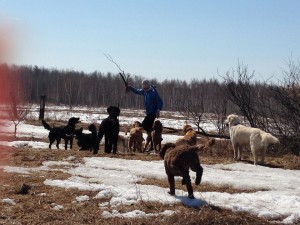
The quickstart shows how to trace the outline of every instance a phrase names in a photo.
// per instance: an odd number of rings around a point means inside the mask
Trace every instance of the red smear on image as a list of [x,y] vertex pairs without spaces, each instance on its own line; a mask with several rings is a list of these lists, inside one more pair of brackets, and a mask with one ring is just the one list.
[[[6,119],[3,113],[3,109],[10,105],[10,93],[12,93],[12,88],[13,84],[10,80],[10,76],[9,67],[7,63],[11,60],[15,52],[14,45],[14,34],[11,28],[8,24],[3,24],[3,22],[0,26],[0,110],[1,108],[0,116],[0,141],[8,141],[8,136],[4,135],[3,128],[3,120]],[[11,152],[7,150],[10,148],[4,146],[0,146],[0,166],[8,165],[10,158]],[[0,169],[0,183],[5,183],[5,177],[7,178],[8,174],[4,173],[2,169]]]

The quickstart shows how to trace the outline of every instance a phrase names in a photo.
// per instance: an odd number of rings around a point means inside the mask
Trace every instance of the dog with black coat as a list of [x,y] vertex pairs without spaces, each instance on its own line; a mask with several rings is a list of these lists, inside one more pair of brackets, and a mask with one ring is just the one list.
[[120,111],[119,107],[113,106],[109,106],[107,109],[109,116],[101,122],[100,127],[99,125],[99,130],[96,142],[94,149],[93,154],[97,154],[98,152],[100,143],[103,137],[104,135],[105,137],[105,153],[111,153],[113,150],[113,154],[116,154],[117,150],[117,146],[119,130],[120,130],[118,117],[120,113]]
[[56,139],[56,146],[58,150],[59,148],[59,144],[62,138],[63,139],[65,140],[65,150],[67,150],[67,146],[69,141],[70,143],[70,149],[72,149],[73,140],[74,136],[75,128],[76,124],[80,122],[79,119],[81,119],[76,117],[72,117],[68,120],[68,124],[65,126],[56,127],[52,127],[44,120],[42,120],[42,125],[43,123],[44,128],[50,131],[48,136],[49,138],[49,143],[50,141],[49,147],[51,150],[51,146],[54,142]]
[[88,126],[88,130],[92,133],[85,134],[87,133],[83,133],[83,128],[77,129],[79,130],[75,130],[74,135],[75,133],[75,139],[77,139],[77,143],[80,148],[81,146],[80,150],[88,150],[92,151],[97,139],[97,129],[95,125],[96,124],[91,124]]

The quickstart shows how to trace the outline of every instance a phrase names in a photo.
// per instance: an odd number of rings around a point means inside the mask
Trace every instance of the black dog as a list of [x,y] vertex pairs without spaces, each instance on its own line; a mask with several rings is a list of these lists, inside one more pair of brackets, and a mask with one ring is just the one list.
[[97,130],[95,125],[94,124],[90,124],[88,128],[89,131],[91,131],[91,134],[87,134],[83,133],[82,134],[83,128],[81,128],[77,130],[76,129],[74,133],[75,135],[76,140],[77,138],[77,143],[79,147],[81,147],[80,151],[81,150],[93,150],[94,145],[95,146],[97,138]]
[[120,109],[119,108],[114,106],[111,106],[107,108],[108,115],[109,114],[108,118],[104,119],[101,123],[99,129],[97,140],[95,145],[94,148],[93,154],[97,154],[99,149],[99,144],[103,137],[103,134],[105,137],[105,153],[111,153],[112,149],[113,150],[113,154],[116,154],[117,149],[117,145],[119,130],[119,121],[117,117],[118,117],[120,113]]
[[49,147],[51,150],[51,146],[56,139],[56,145],[57,149],[59,149],[59,144],[62,138],[63,139],[65,140],[65,148],[67,151],[67,145],[70,140],[70,149],[72,149],[73,139],[76,124],[79,123],[79,118],[71,117],[69,120],[67,126],[55,127],[52,128],[48,123],[43,120],[42,121],[44,128],[50,131],[49,134],[49,140],[50,142]]

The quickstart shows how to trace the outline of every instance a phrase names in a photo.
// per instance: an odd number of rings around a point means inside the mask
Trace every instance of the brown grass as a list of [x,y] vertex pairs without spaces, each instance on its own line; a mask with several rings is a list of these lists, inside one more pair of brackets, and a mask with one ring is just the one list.
[[[105,200],[92,199],[98,193],[90,191],[82,191],[75,189],[66,190],[62,188],[47,186],[42,183],[47,179],[67,179],[70,175],[62,172],[40,171],[29,174],[4,173],[0,170],[0,224],[110,224],[150,224],[148,225],[164,224],[168,225],[175,224],[221,224],[272,224],[265,220],[244,212],[237,213],[229,210],[209,205],[205,205],[198,209],[189,208],[181,204],[170,205],[166,205],[156,202],[140,202],[137,204],[127,206],[122,205],[115,208],[120,212],[127,212],[138,209],[147,213],[158,213],[167,210],[175,210],[176,214],[169,216],[161,216],[136,219],[124,218],[103,218],[102,215],[103,210],[98,205]],[[78,151],[78,147],[75,142],[73,150],[45,150],[25,148],[0,147],[0,164],[5,165],[25,167],[36,167],[49,160],[57,161],[65,159],[71,156],[75,157],[75,162],[82,162],[83,157],[95,157],[90,151]],[[200,154],[201,163],[205,164],[228,163],[233,163],[229,145],[225,143],[218,143],[220,144]],[[271,167],[279,167],[289,169],[296,169],[300,165],[299,158],[292,155],[286,155],[282,157],[267,157],[267,164]],[[126,159],[145,160],[161,160],[158,155],[153,155],[137,153],[131,154],[121,153],[117,155],[108,155],[103,153],[103,145],[97,157],[114,157]],[[217,186],[205,184],[198,186],[193,185],[195,191],[200,192],[209,192],[214,191],[231,193],[252,192],[255,190],[238,190],[228,186]],[[155,185],[168,188],[168,184],[167,180],[147,179],[139,183],[150,185]],[[31,186],[29,194],[25,195],[16,194],[24,183]],[[86,202],[76,202],[75,197],[81,195],[88,195],[91,199]],[[17,204],[13,205],[1,201],[4,198],[10,198],[15,200]],[[252,163],[251,154],[245,154],[245,159],[244,163]],[[186,190],[179,180],[176,184],[176,189]],[[53,209],[56,204],[64,206],[63,210],[57,211]],[[108,207],[104,210],[111,211],[113,208]],[[44,196],[40,193],[47,193]],[[48,142],[45,138],[43,141]]]
[[[8,173],[1,173],[0,199],[9,198],[16,200],[17,205],[11,205],[6,203],[0,202],[0,224],[147,224],[151,225],[158,224],[216,224],[269,224],[268,222],[247,213],[235,213],[229,210],[207,205],[197,209],[188,208],[180,204],[172,205],[165,205],[155,202],[141,202],[137,204],[129,206],[119,206],[115,209],[122,213],[138,209],[147,213],[158,213],[167,210],[175,210],[176,214],[169,216],[160,216],[148,218],[133,219],[125,218],[102,218],[103,209],[99,208],[99,204],[104,200],[92,199],[97,193],[90,191],[80,191],[76,189],[71,189],[67,190],[60,188],[43,185],[44,179],[67,179],[69,175],[61,172],[39,171],[28,175]],[[42,150],[15,148],[9,148],[9,160],[5,162],[11,166],[34,167],[39,166],[43,161],[50,160],[62,160],[72,155],[79,161],[86,156],[93,156],[88,152],[83,152],[72,150],[47,150],[49,151]],[[209,185],[200,185],[195,191],[221,191],[231,193],[235,193],[239,191],[229,187],[217,187]],[[119,157],[131,159],[142,159],[147,160],[154,159],[158,159],[158,156],[145,155],[141,154],[129,155],[122,154],[115,156],[110,155],[110,157]],[[144,180],[142,184],[152,184],[164,187],[168,186],[167,181],[151,180]],[[31,186],[29,194],[25,195],[16,194],[24,183]],[[89,195],[90,201],[80,203],[76,202],[75,197],[82,195]],[[59,211],[54,210],[54,205],[61,205],[65,208]],[[177,184],[177,188],[181,188],[181,184]],[[98,156],[108,156],[102,153]],[[109,208],[104,210],[110,211],[113,209]],[[41,197],[41,193],[47,194]]]
[[[232,194],[239,193],[253,193],[259,191],[267,191],[264,189],[250,189],[252,190],[244,189],[236,189],[230,186],[217,186],[209,184],[205,184],[201,183],[199,186],[193,185],[193,190],[196,192],[224,192]],[[145,179],[137,183],[144,185],[153,185],[165,188],[169,188],[169,184],[167,180],[151,179]],[[186,186],[181,184],[181,179],[177,179],[176,182],[176,189],[187,191],[186,188]]]

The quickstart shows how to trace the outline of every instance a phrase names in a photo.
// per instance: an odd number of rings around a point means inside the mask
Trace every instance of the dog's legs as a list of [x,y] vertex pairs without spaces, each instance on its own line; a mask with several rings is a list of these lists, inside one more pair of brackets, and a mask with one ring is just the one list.
[[146,139],[146,142],[144,146],[144,151],[147,151],[147,148],[150,142]]
[[73,142],[73,138],[71,138],[70,141],[70,149],[72,149]]
[[124,154],[126,151],[126,147],[125,140],[126,142],[125,138],[123,141],[122,139],[123,149]]
[[253,157],[254,165],[257,165],[258,163],[258,150],[253,148],[252,150],[251,148],[252,154],[253,152]]
[[67,147],[69,139],[67,138],[63,139],[65,140],[65,150],[67,150]]
[[196,177],[195,184],[198,185],[201,183],[203,171],[203,167],[199,164],[198,164],[196,165],[194,166],[196,167],[191,168],[195,173],[196,171]]
[[59,149],[59,145],[61,140],[59,137],[57,140],[56,138],[56,145],[57,149]]
[[117,141],[116,139],[113,143],[112,141],[112,146],[113,154],[116,154],[117,152]]
[[168,193],[171,195],[175,195],[175,180],[173,175],[168,175],[168,179],[170,190]]
[[267,150],[264,146],[261,152],[261,165],[265,164],[264,163],[266,153],[266,149]]
[[191,199],[194,199],[193,190],[190,177],[189,175],[189,171],[184,171],[183,176],[183,182],[187,183],[186,184],[187,189],[188,193],[188,197]]
[[233,145],[234,153],[234,159],[238,161],[242,160],[241,159],[241,148],[238,144],[234,144],[236,145]]
[[107,154],[111,153],[112,148],[112,144],[110,140],[109,141],[108,137],[106,137],[108,135],[105,135],[105,149],[105,153],[109,153]]
[[238,146],[233,144],[234,156],[234,160],[238,159],[237,158],[237,156]]
[[49,149],[51,149],[51,146],[55,140],[54,138],[50,138],[49,136],[49,140],[50,144],[49,145]]
[[109,142],[105,147],[105,152],[109,154],[111,153],[112,149],[113,145],[112,147],[112,142]]

